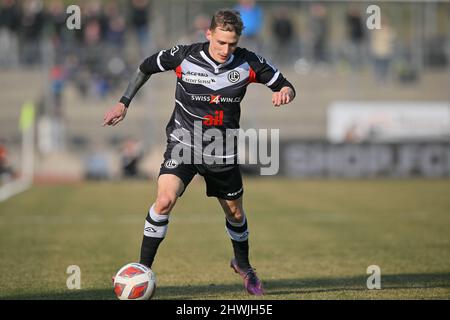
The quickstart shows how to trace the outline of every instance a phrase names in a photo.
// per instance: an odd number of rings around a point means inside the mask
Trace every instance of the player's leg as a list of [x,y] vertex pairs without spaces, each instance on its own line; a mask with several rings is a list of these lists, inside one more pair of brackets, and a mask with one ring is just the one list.
[[255,270],[251,265],[249,261],[249,243],[248,238],[249,234],[246,216],[243,207],[242,195],[241,197],[235,200],[218,199],[226,215],[226,229],[229,236],[230,236],[234,252],[234,257],[231,261],[230,265],[235,271],[235,272],[240,274],[244,280],[244,286],[248,293],[255,295],[263,295],[264,293],[261,281],[259,279],[256,274]]
[[146,217],[143,240],[142,241],[140,257],[140,263],[141,263],[151,268],[153,262],[157,251],[167,232],[169,220],[169,215],[179,197],[181,196],[188,185],[197,172],[195,166],[191,164],[180,163],[172,158],[172,150],[176,144],[169,143],[164,154],[164,160],[161,165],[159,175],[156,201],[150,208]]
[[182,193],[185,187],[183,181],[177,176],[173,174],[161,174],[158,179],[157,197],[155,203],[150,208],[146,218],[144,229],[144,234],[141,247],[140,262],[146,266],[151,267],[160,244],[164,239],[167,232],[169,220],[169,215],[178,198]]
[[251,267],[248,258],[248,232],[247,223],[243,207],[243,189],[242,176],[238,165],[232,165],[228,167],[224,166],[224,170],[204,166],[205,171],[200,173],[204,176],[207,187],[207,195],[217,197],[224,211],[226,218],[225,220],[227,232],[231,239],[235,255],[235,258],[240,267],[245,270]]
[[248,238],[249,234],[246,216],[243,207],[243,189],[242,178],[239,166],[235,165],[228,169],[219,171],[207,167],[203,173],[207,187],[207,195],[217,197],[219,202],[225,212],[225,218],[226,230],[231,239],[234,253],[234,257],[231,262],[231,267],[242,276],[246,290],[253,295],[259,295],[263,294],[262,285],[249,261],[249,243]]
[[243,207],[243,196],[235,200],[218,199],[224,211],[226,219],[225,223],[226,225],[226,230],[231,239],[234,252],[234,257],[239,267],[243,270],[251,268],[249,260],[249,249],[248,238],[249,234],[247,221]]

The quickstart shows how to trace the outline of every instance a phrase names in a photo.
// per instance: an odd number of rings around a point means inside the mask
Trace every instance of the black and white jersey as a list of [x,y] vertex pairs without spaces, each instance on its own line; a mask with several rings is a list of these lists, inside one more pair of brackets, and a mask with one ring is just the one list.
[[[278,70],[265,59],[243,48],[237,48],[225,63],[219,64],[212,59],[208,52],[209,42],[189,45],[179,45],[167,50],[163,50],[147,58],[139,67],[142,73],[148,75],[171,70],[175,72],[177,79],[175,98],[175,107],[166,129],[168,141],[173,141],[179,139],[174,130],[185,130],[194,136],[194,123],[201,124],[202,132],[212,128],[219,129],[225,142],[227,129],[239,129],[240,112],[240,105],[244,97],[248,85],[252,83],[260,83],[265,85],[273,91],[278,91],[285,86],[289,86],[294,89]],[[236,157],[236,148],[226,151],[223,158]],[[193,141],[179,141],[193,147]]]

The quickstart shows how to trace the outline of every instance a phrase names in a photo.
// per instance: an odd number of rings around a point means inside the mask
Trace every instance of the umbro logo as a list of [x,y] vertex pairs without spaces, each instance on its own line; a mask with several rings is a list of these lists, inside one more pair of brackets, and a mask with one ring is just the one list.
[[147,227],[144,229],[147,233],[148,232],[156,233],[157,231],[157,230],[151,227]]

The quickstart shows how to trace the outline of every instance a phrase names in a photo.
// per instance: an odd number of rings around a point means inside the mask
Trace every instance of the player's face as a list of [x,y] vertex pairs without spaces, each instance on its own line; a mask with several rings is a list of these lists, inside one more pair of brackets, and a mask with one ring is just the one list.
[[209,53],[213,59],[220,63],[226,62],[230,56],[236,49],[239,40],[239,36],[233,31],[226,31],[221,29],[218,27],[213,30],[207,30],[206,36],[210,43],[209,48]]

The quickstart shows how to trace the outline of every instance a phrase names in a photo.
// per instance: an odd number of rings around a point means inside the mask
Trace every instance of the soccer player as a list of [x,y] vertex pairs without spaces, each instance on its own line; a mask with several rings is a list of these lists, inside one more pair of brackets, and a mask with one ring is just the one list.
[[[234,256],[230,263],[231,268],[243,278],[245,288],[250,295],[262,295],[264,291],[261,283],[249,261],[248,226],[247,218],[243,206],[243,187],[241,174],[237,158],[237,146],[222,155],[203,153],[199,155],[192,140],[180,139],[179,131],[195,135],[196,127],[200,123],[202,133],[206,133],[208,129],[214,128],[220,132],[225,140],[230,129],[239,129],[240,103],[246,92],[246,87],[251,83],[263,83],[273,91],[272,102],[275,107],[292,102],[295,96],[295,89],[278,70],[263,58],[237,45],[244,26],[238,12],[231,10],[220,10],[213,15],[209,29],[205,34],[209,42],[174,46],[173,48],[155,53],[143,61],[134,75],[119,103],[106,112],[103,125],[115,126],[124,119],[131,101],[139,89],[153,74],[171,70],[175,72],[177,79],[174,110],[166,128],[167,138],[167,146],[161,166],[157,183],[157,196],[146,217],[140,256],[140,263],[151,267],[160,244],[166,235],[170,214],[177,200],[197,173],[204,177],[207,188],[207,196],[217,198],[226,216],[225,223],[227,232],[231,239],[234,252]],[[182,154],[193,149],[193,156],[189,156],[187,161],[174,157],[174,150],[181,144],[184,148]]]

